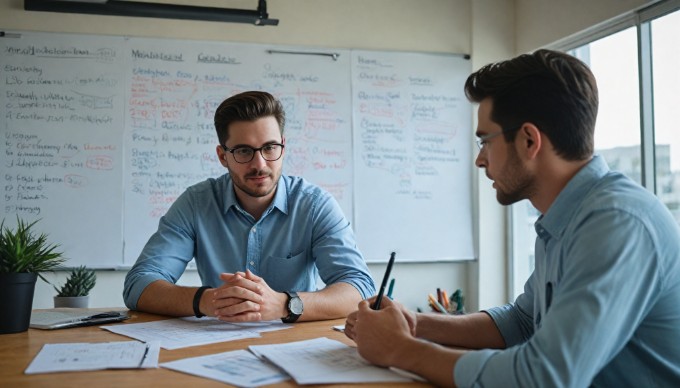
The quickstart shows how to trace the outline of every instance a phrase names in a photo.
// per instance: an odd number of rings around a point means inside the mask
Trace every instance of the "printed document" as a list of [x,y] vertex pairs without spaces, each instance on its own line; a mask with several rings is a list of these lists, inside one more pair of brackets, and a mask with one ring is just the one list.
[[289,379],[288,375],[277,367],[258,358],[246,350],[238,350],[228,352],[198,357],[188,358],[160,364],[162,367],[197,376],[215,380],[240,387],[257,387],[262,385],[275,384]]
[[122,369],[157,368],[160,349],[160,343],[144,343],[136,341],[123,341],[119,342],[95,343],[71,343],[45,344],[25,371],[26,374],[33,374],[70,371],[87,371],[107,369]]
[[159,341],[162,348],[170,350],[193,346],[251,338],[258,338],[262,332],[292,328],[292,325],[282,323],[281,320],[243,323],[227,323],[212,317],[197,318],[193,317],[171,319],[149,322],[120,325],[102,326],[102,328],[118,334],[124,335],[144,342]]
[[413,380],[388,369],[372,365],[361,357],[356,349],[340,342],[323,337],[315,339],[281,344],[267,345],[255,345],[248,347],[254,354],[267,360],[283,369],[300,384],[366,383],[371,382],[407,382]]

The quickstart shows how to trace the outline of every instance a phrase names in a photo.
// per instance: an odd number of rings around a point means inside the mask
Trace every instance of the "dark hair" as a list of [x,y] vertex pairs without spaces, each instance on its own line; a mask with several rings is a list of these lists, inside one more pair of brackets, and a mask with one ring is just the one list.
[[285,114],[282,104],[273,96],[267,92],[259,91],[247,91],[230,97],[223,101],[218,107],[215,112],[214,122],[220,144],[224,145],[229,137],[229,126],[232,122],[239,121],[254,121],[261,118],[272,116],[277,120],[282,135],[283,134],[285,123]]
[[[465,84],[465,93],[470,102],[480,102],[488,97],[493,101],[491,119],[505,129],[515,128],[526,122],[530,122],[537,126],[549,139],[558,155],[567,160],[585,160],[591,156],[594,148],[593,137],[598,107],[598,91],[595,78],[585,63],[574,57],[561,52],[543,49],[530,54],[524,54],[512,59],[486,65],[469,76]],[[517,131],[509,131],[504,134],[506,141],[513,141]]]

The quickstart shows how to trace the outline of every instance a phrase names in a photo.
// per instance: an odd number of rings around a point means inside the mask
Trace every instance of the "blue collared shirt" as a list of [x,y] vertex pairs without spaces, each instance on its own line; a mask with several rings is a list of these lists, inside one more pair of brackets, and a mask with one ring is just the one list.
[[265,280],[274,291],[315,291],[318,277],[327,285],[343,282],[353,285],[365,299],[375,293],[375,285],[365,262],[357,247],[352,229],[335,199],[327,192],[299,177],[281,176],[273,201],[258,221],[241,208],[237,200],[230,175],[226,174],[216,179],[209,179],[187,189],[173,204],[160,220],[158,229],[148,241],[135,264],[125,277],[124,300],[129,309],[136,309],[138,300],[145,287],[158,279],[176,283],[193,257],[203,285],[216,287],[224,283],[218,276],[224,272],[251,271]]
[[603,159],[597,155],[565,187],[545,214],[536,221],[535,269],[515,303],[487,311],[498,327],[507,345],[508,349],[472,351],[460,358],[455,368],[454,376],[457,386],[577,387],[594,386],[621,387],[647,387],[680,386],[680,229],[667,209],[654,195],[619,173],[611,172]]

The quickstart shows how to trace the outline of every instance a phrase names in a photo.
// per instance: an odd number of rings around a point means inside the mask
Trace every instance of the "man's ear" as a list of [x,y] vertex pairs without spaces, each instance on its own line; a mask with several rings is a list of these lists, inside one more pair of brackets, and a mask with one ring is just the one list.
[[523,124],[521,128],[518,132],[518,134],[521,138],[518,146],[521,147],[521,151],[525,154],[528,159],[535,159],[544,144],[541,131],[532,123],[527,122]]
[[227,152],[223,149],[221,145],[217,145],[216,150],[217,155],[220,162],[224,167],[228,167],[227,162]]

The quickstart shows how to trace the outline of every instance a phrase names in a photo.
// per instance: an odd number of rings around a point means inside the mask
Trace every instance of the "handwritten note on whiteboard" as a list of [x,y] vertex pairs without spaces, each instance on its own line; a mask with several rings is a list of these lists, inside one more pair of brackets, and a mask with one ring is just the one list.
[[432,54],[352,51],[353,114],[355,137],[356,230],[359,245],[368,261],[385,261],[390,251],[396,251],[401,261],[416,261],[474,257],[472,241],[471,212],[472,131],[470,130],[471,110],[463,93],[463,85],[469,71],[469,64],[462,58]]
[[120,263],[123,248],[121,207],[123,199],[121,187],[123,166],[123,145],[121,131],[125,124],[123,115],[125,100],[124,63],[119,40],[77,35],[57,39],[36,35],[22,35],[21,38],[0,39],[0,78],[3,85],[0,97],[0,133],[2,137],[0,157],[3,206],[0,210],[0,218],[7,218],[6,226],[16,223],[16,214],[27,221],[41,219],[35,230],[48,233],[51,242],[59,243],[72,265],[84,264],[96,266],[100,263]]
[[137,233],[140,229],[152,232],[156,229],[159,219],[179,195],[189,186],[203,180],[224,174],[226,170],[218,161],[215,149],[218,144],[213,121],[215,108],[227,97],[246,90],[267,90],[281,100],[286,112],[284,173],[304,177],[331,192],[348,215],[352,214],[352,163],[350,88],[348,68],[349,54],[342,55],[336,62],[324,56],[272,55],[262,46],[216,43],[206,42],[200,45],[182,46],[173,41],[136,39],[129,44],[130,64],[128,76],[125,146],[130,155],[126,157],[125,192],[125,264],[133,264],[151,233]]

